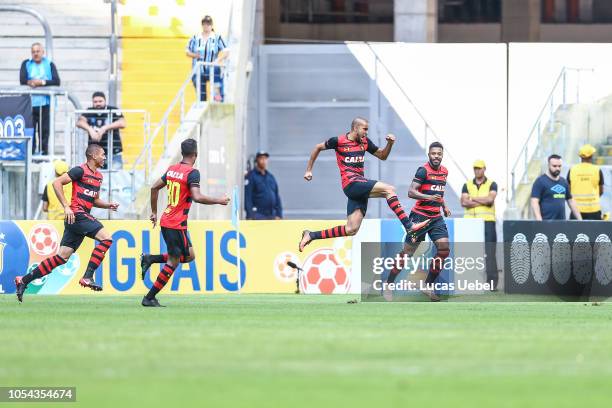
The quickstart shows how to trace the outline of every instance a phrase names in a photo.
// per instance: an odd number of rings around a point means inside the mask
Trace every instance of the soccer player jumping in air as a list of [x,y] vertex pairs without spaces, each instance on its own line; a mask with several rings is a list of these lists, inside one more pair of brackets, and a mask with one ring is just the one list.
[[386,160],[390,153],[396,137],[390,133],[386,137],[387,144],[384,149],[380,149],[367,137],[368,129],[368,120],[358,117],[351,122],[351,130],[347,133],[330,139],[323,143],[317,144],[311,154],[304,177],[308,181],[312,180],[312,170],[319,153],[324,150],[334,149],[336,153],[337,164],[340,171],[343,190],[348,199],[347,208],[347,225],[338,226],[325,230],[312,232],[307,230],[303,231],[299,249],[300,253],[313,240],[355,235],[358,231],[366,213],[369,198],[385,198],[390,208],[394,212],[405,228],[408,236],[415,241],[417,235],[429,223],[429,219],[416,223],[411,222],[405,213],[397,196],[394,187],[380,181],[365,179],[364,174],[365,152],[368,152],[381,160]]
[[182,159],[180,163],[170,166],[161,178],[155,182],[151,188],[151,219],[154,229],[157,222],[157,206],[159,190],[166,186],[168,191],[168,204],[162,215],[160,222],[161,231],[169,253],[157,255],[141,254],[142,280],[152,263],[166,263],[147,295],[142,300],[142,306],[151,307],[161,307],[156,297],[157,293],[166,285],[179,263],[188,263],[195,259],[193,247],[187,234],[187,220],[192,201],[202,204],[214,204],[227,205],[230,200],[227,196],[220,198],[208,197],[200,193],[200,172],[192,167],[197,159],[197,142],[193,139],[187,139],[181,143]]
[[[448,170],[441,164],[443,156],[443,145],[438,142],[434,142],[429,146],[428,155],[428,162],[418,168],[408,193],[409,197],[417,200],[411,211],[409,218],[412,222],[419,222],[423,220],[431,220],[426,232],[435,244],[437,252],[429,266],[429,271],[425,281],[427,285],[434,283],[443,268],[444,261],[450,253],[447,227],[442,214],[448,218],[451,214],[444,201],[444,193],[448,174]],[[403,251],[399,253],[402,259],[405,255],[412,256],[418,247],[418,244],[424,240],[424,234],[415,242],[407,236]],[[401,262],[391,270],[387,280],[388,283],[394,282],[403,266]],[[433,301],[440,301],[438,297],[433,290],[426,289],[422,292]]]
[[[72,254],[79,248],[85,237],[93,238],[98,242],[93,251],[84,275],[79,281],[80,285],[99,292],[103,288],[95,282],[93,278],[94,272],[102,262],[106,253],[113,243],[111,235],[96,218],[90,215],[91,207],[97,207],[116,211],[120,204],[114,203],[107,203],[99,198],[99,192],[103,177],[97,169],[103,167],[106,158],[103,148],[97,144],[90,144],[85,151],[87,160],[84,164],[73,168],[53,181],[53,190],[64,209],[65,217],[64,225],[65,229],[57,255],[45,259],[35,268],[25,276],[15,278],[16,292],[17,298],[21,303],[27,286],[31,281],[49,274],[56,268],[66,263]],[[72,182],[72,193],[71,202],[67,204],[63,191],[63,186]]]

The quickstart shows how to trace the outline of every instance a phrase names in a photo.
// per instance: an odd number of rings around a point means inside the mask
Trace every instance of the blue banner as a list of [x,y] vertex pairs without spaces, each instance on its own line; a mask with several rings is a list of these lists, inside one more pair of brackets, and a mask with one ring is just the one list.
[[7,140],[6,138],[21,137],[33,137],[34,131],[32,116],[31,100],[29,95],[0,95],[0,160],[10,160],[14,161],[26,159],[27,151],[27,144],[24,140],[18,141]]

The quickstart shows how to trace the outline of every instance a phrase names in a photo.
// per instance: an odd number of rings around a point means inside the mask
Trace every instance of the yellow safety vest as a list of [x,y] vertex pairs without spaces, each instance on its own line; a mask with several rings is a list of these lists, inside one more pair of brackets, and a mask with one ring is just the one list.
[[580,212],[585,213],[601,211],[599,191],[600,176],[599,171],[599,167],[591,163],[585,163],[575,164],[570,170],[569,179],[570,177],[570,190]]
[[[481,218],[487,221],[495,221],[495,208],[494,204],[491,206],[480,205],[476,207],[465,209],[464,218]],[[479,197],[488,197],[493,181],[488,179],[479,187],[472,180],[468,180],[466,184],[469,196],[474,198]]]
[[[60,220],[64,219],[64,211],[62,205],[58,199],[53,188],[52,182],[48,182],[47,186],[48,210],[48,220]],[[69,204],[70,203],[72,194],[72,183],[69,183],[63,186],[64,196]]]

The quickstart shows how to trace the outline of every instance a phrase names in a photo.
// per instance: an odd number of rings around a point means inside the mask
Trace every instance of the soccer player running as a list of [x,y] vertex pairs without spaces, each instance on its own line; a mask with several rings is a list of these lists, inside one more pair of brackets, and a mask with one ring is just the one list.
[[319,153],[324,150],[334,149],[336,153],[337,164],[340,171],[343,190],[348,199],[347,206],[347,224],[320,231],[303,231],[299,249],[300,253],[313,240],[355,235],[358,231],[367,210],[368,198],[385,198],[389,206],[403,225],[411,239],[416,240],[416,236],[429,223],[428,219],[415,223],[411,222],[405,213],[397,196],[394,187],[380,181],[365,179],[364,174],[365,152],[368,152],[381,160],[386,160],[390,153],[396,137],[390,133],[386,137],[387,144],[383,149],[379,148],[367,137],[368,129],[368,120],[358,117],[351,122],[351,130],[347,133],[330,139],[323,143],[317,144],[311,154],[304,177],[308,181],[312,180],[312,170]]
[[[91,255],[85,274],[79,281],[80,285],[99,292],[103,288],[95,282],[93,278],[94,272],[102,262],[106,253],[113,243],[111,235],[96,218],[90,214],[91,208],[96,207],[116,211],[120,204],[105,202],[99,198],[99,191],[104,176],[97,170],[104,165],[106,158],[103,148],[97,144],[90,144],[86,150],[87,161],[79,166],[73,168],[54,180],[52,184],[54,192],[64,209],[65,219],[64,224],[65,228],[58,253],[45,259],[35,268],[25,276],[15,278],[17,300],[22,303],[24,292],[31,281],[49,274],[56,268],[66,263],[72,254],[79,248],[85,237],[98,241]],[[63,186],[72,183],[72,196],[69,204],[64,197]]]
[[180,163],[170,166],[162,177],[154,183],[151,189],[151,219],[154,229],[157,222],[157,206],[159,190],[166,186],[168,191],[168,204],[162,215],[160,222],[162,235],[169,253],[156,255],[146,254],[141,255],[142,280],[152,263],[165,263],[162,270],[148,293],[142,300],[141,305],[147,307],[162,307],[156,298],[157,293],[164,287],[180,263],[188,263],[195,259],[194,251],[187,233],[187,223],[188,215],[192,202],[210,205],[214,204],[227,205],[230,200],[227,196],[216,198],[206,196],[200,193],[200,171],[193,168],[197,155],[197,142],[193,139],[187,139],[181,143],[182,159]]
[[[451,214],[444,201],[444,194],[448,171],[441,163],[443,158],[443,145],[438,142],[432,142],[428,150],[428,162],[417,170],[408,192],[408,197],[417,200],[411,211],[409,219],[415,223],[425,220],[431,220],[426,229],[431,241],[435,243],[437,253],[431,261],[425,283],[428,285],[434,283],[443,268],[444,261],[450,253],[447,227],[442,214],[448,218]],[[422,235],[415,242],[407,235],[403,250],[399,253],[401,258],[405,255],[412,256],[418,247],[419,243],[423,241],[426,236]],[[387,280],[388,284],[394,282],[403,266],[400,261],[390,272]],[[433,301],[440,300],[433,290],[426,289],[421,291]],[[389,299],[389,291],[384,296]]]

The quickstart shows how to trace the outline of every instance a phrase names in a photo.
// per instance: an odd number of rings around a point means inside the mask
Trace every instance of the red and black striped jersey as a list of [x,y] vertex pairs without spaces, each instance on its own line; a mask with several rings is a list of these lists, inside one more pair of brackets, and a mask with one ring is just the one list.
[[[444,196],[445,189],[448,171],[445,167],[441,165],[436,169],[432,168],[429,162],[423,166],[418,168],[413,181],[420,184],[418,191],[423,194],[430,195],[439,195]],[[411,211],[432,218],[441,216],[441,211],[442,203],[430,200],[417,200]]]
[[187,220],[192,201],[190,187],[195,186],[200,187],[200,175],[199,171],[191,166],[182,162],[177,164],[170,166],[161,178],[166,185],[168,194],[168,204],[162,215],[160,222],[161,227],[183,230],[187,229]]
[[361,143],[349,139],[347,133],[339,136],[328,139],[325,143],[325,149],[334,149],[336,153],[337,164],[340,171],[341,179],[343,188],[355,181],[365,181],[364,175],[365,151],[374,154],[379,148],[367,137],[361,139]]
[[72,181],[72,193],[70,205],[71,210],[75,213],[90,213],[92,207],[96,198],[98,197],[103,178],[102,174],[98,171],[92,171],[85,162],[81,165],[73,168],[68,171],[68,175]]

